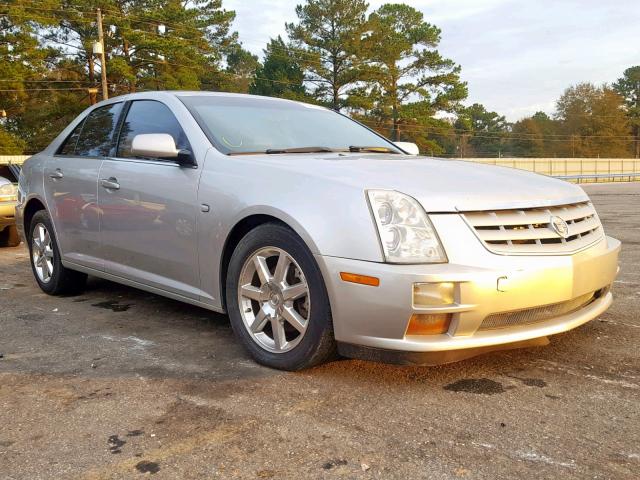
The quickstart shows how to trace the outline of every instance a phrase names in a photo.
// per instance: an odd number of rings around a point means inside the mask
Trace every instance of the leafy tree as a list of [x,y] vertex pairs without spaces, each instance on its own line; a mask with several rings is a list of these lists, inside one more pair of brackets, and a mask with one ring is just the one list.
[[196,0],[188,2],[177,0],[111,0],[117,3],[115,10],[105,12],[105,20],[115,27],[111,47],[111,57],[109,61],[109,71],[129,85],[128,90],[145,89],[198,89],[208,70],[219,70],[224,52],[234,53],[233,45],[237,43],[237,35],[229,30],[236,13],[222,9],[222,0]]
[[[43,44],[42,38],[46,38],[45,27],[53,24],[49,13],[42,15],[42,11],[48,12],[56,6],[55,2],[45,0],[38,5],[44,10],[32,11],[29,7],[33,3],[16,1],[9,3],[5,14],[0,14],[0,76],[2,80],[2,90],[7,90],[0,93],[0,108],[6,111],[7,117],[4,121],[3,132],[11,134],[11,139],[5,135],[0,145],[2,151],[10,149],[14,154],[16,149],[21,149],[25,152],[36,152],[47,144],[59,130],[58,119],[62,109],[70,109],[75,116],[83,107],[78,100],[78,92],[62,89],[83,85],[84,74],[75,61],[69,61],[60,48]],[[63,117],[64,125],[70,120]]]
[[0,155],[8,155],[21,154],[24,150],[25,146],[25,142],[9,132],[0,124]]
[[392,121],[391,137],[396,140],[403,138],[400,129],[401,125],[414,117],[415,110],[419,110],[422,118],[431,117],[441,111],[451,112],[467,95],[466,84],[459,80],[460,67],[450,60],[442,57],[436,49],[440,39],[440,30],[424,20],[423,13],[409,6],[402,4],[385,4],[370,15],[368,25],[369,33],[364,41],[367,56],[372,64],[368,70],[371,80],[372,87],[369,93],[374,104],[373,113],[378,118]]
[[[12,92],[0,92],[0,108],[7,111],[5,130],[26,141],[25,152],[39,151],[79,112],[97,99],[95,94],[90,95],[86,87],[99,84],[99,67],[94,61],[93,44],[97,39],[96,9],[101,8],[103,14],[109,86],[113,95],[144,89],[199,89],[202,83],[215,75],[220,85],[226,78],[229,90],[248,89],[249,78],[237,81],[243,75],[251,77],[256,64],[243,65],[251,60],[240,51],[236,34],[229,31],[235,12],[223,10],[221,0],[101,0],[9,0],[0,14],[0,79],[15,79],[15,82],[3,82],[4,89]],[[228,71],[224,72],[221,66],[226,57]]]
[[524,157],[554,157],[558,155],[563,142],[566,138],[561,137],[561,123],[551,118],[544,112],[537,112],[532,116],[516,122],[512,125],[509,146],[510,151],[512,155]]
[[279,35],[276,39],[271,39],[264,51],[264,61],[255,71],[255,76],[249,90],[252,94],[301,100],[309,100],[304,84],[304,71],[294,56],[291,48],[286,44]]
[[319,99],[328,102],[334,110],[339,110],[346,105],[343,97],[356,82],[361,79],[361,68],[360,49],[361,39],[367,28],[366,13],[368,6],[364,0],[307,0],[305,4],[296,6],[298,24],[290,23],[285,26],[289,35],[296,47],[296,55],[308,76],[307,80],[316,85],[315,95]]
[[629,124],[623,108],[623,99],[612,89],[606,86],[598,87],[590,83],[581,83],[566,90],[557,102],[556,109],[556,118],[561,121],[563,133],[568,139],[559,150],[564,156],[579,157],[624,157],[629,155],[630,151],[628,139],[629,131]]
[[239,93],[246,93],[248,92],[256,70],[260,64],[257,56],[244,49],[239,43],[235,43],[230,47],[226,57],[227,66],[225,71],[232,79],[233,89],[229,90]]
[[250,85],[254,78],[255,70],[259,64],[258,57],[243,48],[240,43],[233,43],[225,49],[226,63],[226,67],[221,69],[214,65],[210,65],[199,78],[201,84],[200,87],[205,90],[209,90],[242,93],[248,93]]
[[462,157],[471,155],[480,156],[497,156],[504,147],[504,135],[508,130],[509,126],[504,116],[492,111],[488,111],[482,104],[475,103],[469,107],[460,108],[458,114],[458,118],[454,125],[457,131],[461,132],[460,153]]
[[510,149],[511,155],[519,157],[544,157],[546,152],[545,147],[545,142],[541,125],[532,117],[528,117],[516,122],[512,125],[512,135],[510,145]]
[[627,114],[635,140],[635,149],[634,147],[635,158],[640,158],[640,66],[634,66],[625,70],[623,76],[614,83],[613,87],[619,95],[623,98]]

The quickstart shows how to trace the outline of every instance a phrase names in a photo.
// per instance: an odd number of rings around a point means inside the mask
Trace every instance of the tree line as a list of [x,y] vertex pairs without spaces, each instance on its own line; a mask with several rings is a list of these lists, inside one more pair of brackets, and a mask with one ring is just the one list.
[[553,115],[541,112],[513,123],[480,104],[465,105],[469,88],[461,78],[461,66],[440,54],[438,48],[442,32],[418,10],[406,4],[387,3],[372,11],[365,0],[307,0],[295,9],[296,21],[285,24],[286,37],[271,38],[264,47],[262,60],[247,50],[231,27],[236,13],[225,9],[221,0],[6,0],[0,3],[0,154],[32,153],[46,146],[68,122],[89,105],[100,100],[99,87],[101,66],[92,48],[97,39],[96,11],[100,7],[104,20],[108,88],[111,96],[138,91],[177,89],[226,91],[272,96],[320,104],[344,112],[393,140],[414,141],[425,153],[445,156],[640,157],[640,66],[628,68],[614,84],[597,86],[586,82],[568,88],[558,100]]

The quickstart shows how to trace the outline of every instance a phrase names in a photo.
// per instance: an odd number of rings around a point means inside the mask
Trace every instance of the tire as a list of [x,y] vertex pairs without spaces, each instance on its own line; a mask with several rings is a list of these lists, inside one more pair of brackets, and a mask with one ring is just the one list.
[[82,292],[86,283],[87,275],[67,268],[62,265],[59,249],[49,214],[44,210],[40,210],[32,218],[27,237],[33,275],[42,291],[50,295],[74,294]]
[[5,228],[0,234],[0,247],[15,247],[19,245],[21,241],[16,227],[14,224]]
[[[251,356],[259,363],[273,368],[292,371],[304,369],[327,361],[336,356],[330,305],[323,278],[314,257],[301,239],[288,227],[274,223],[267,223],[254,228],[239,242],[230,260],[226,282],[226,305],[234,333]],[[266,270],[257,265],[266,265]]]

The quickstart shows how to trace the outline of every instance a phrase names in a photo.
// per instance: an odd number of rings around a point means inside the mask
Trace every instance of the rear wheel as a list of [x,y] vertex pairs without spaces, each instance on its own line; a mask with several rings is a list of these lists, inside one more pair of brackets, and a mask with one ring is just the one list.
[[62,265],[59,250],[49,215],[46,211],[41,210],[34,215],[31,222],[28,238],[32,270],[37,283],[44,292],[51,295],[56,295],[82,292],[88,275],[67,268]]
[[297,370],[310,367],[330,359],[335,353],[330,307],[322,276],[313,256],[299,237],[287,227],[277,224],[264,224],[251,231],[240,241],[231,258],[227,279],[226,298],[228,310],[234,332],[251,355],[260,363],[275,368],[287,370]]
[[12,225],[5,228],[0,234],[0,247],[17,247],[20,243],[20,238],[17,229],[15,225]]

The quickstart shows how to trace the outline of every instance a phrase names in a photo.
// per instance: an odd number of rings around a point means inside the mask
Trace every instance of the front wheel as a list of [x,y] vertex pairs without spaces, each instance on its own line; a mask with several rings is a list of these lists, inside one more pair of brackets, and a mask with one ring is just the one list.
[[233,330],[249,353],[260,363],[275,368],[286,370],[300,370],[326,361],[336,354],[329,302],[322,276],[313,256],[304,243],[292,230],[280,224],[264,224],[251,231],[240,241],[231,258],[227,277],[226,302]]

